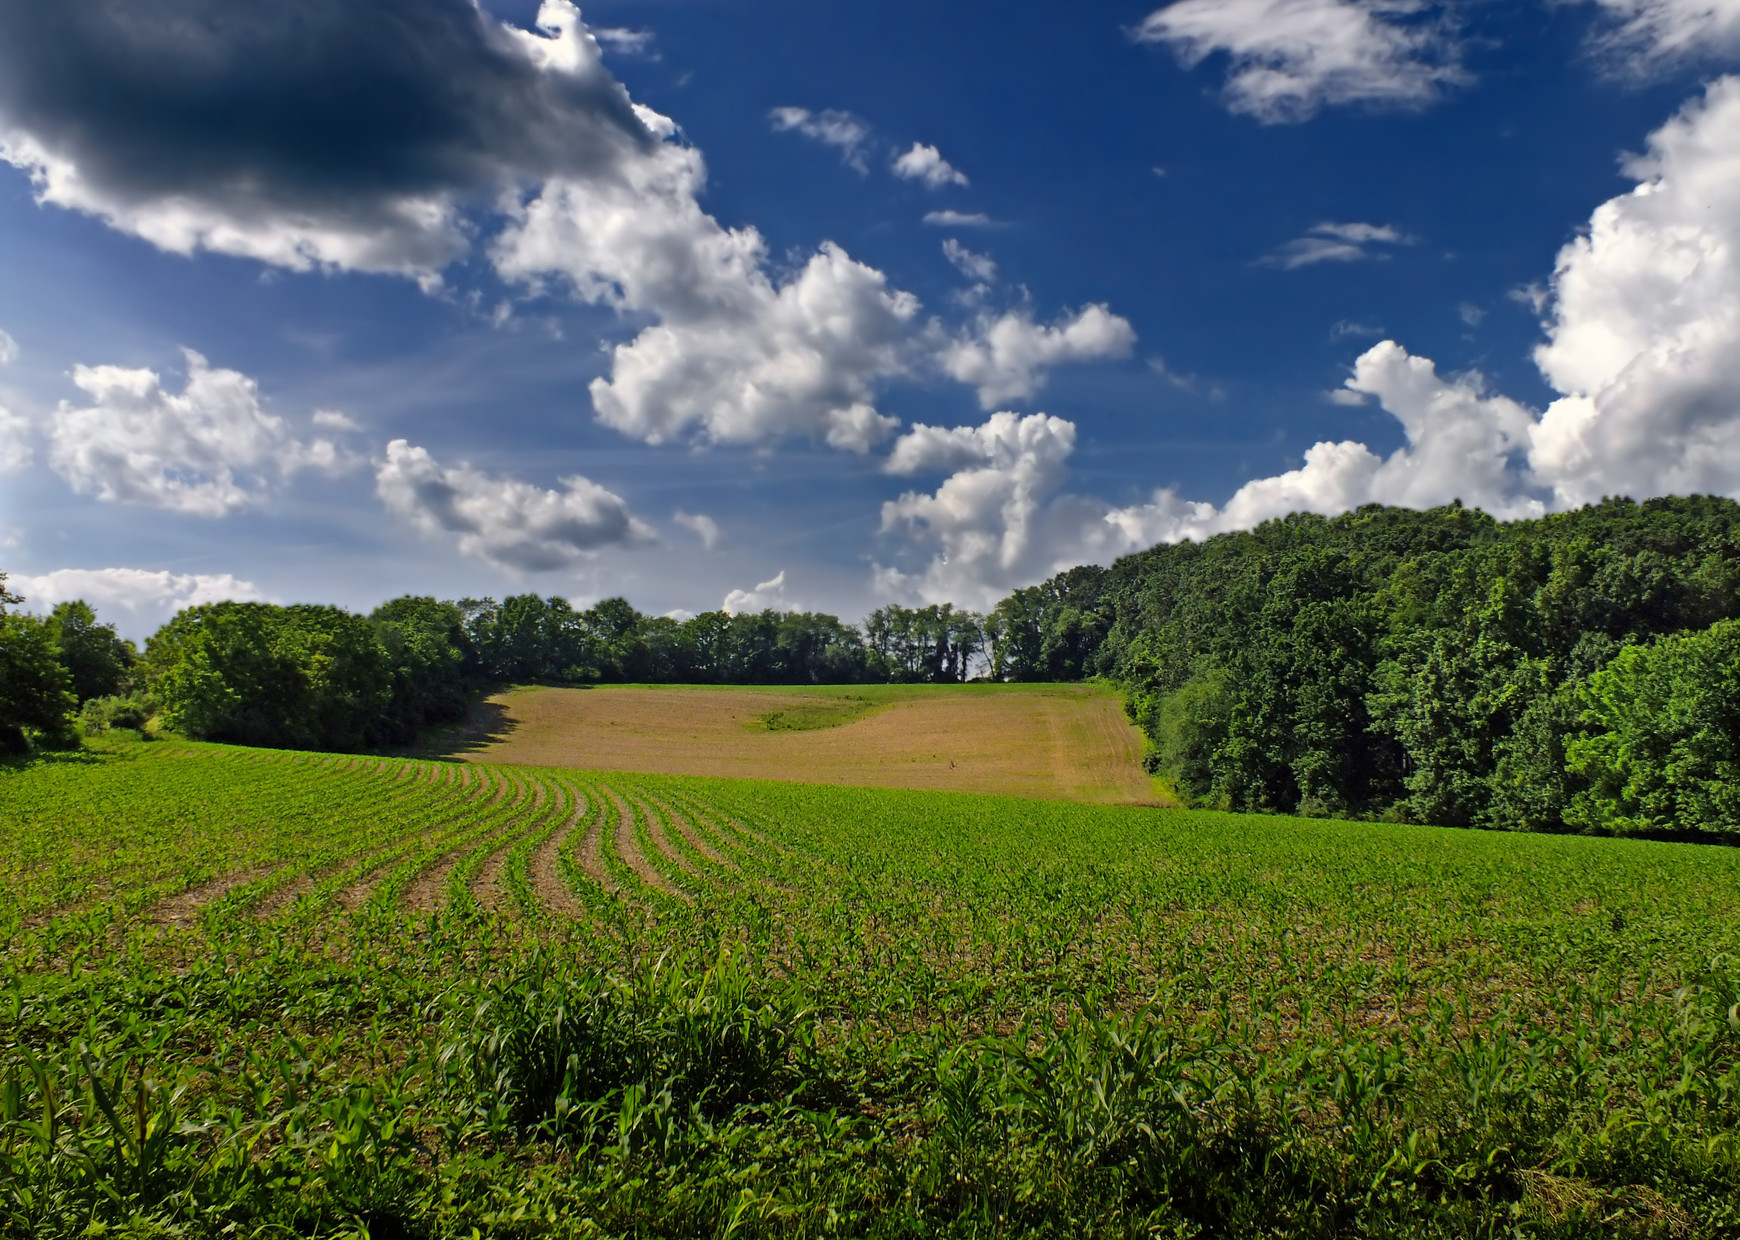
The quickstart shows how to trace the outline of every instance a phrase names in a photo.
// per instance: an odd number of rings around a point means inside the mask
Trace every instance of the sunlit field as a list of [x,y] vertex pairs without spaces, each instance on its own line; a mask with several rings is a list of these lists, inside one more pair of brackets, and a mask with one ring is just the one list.
[[1299,820],[944,793],[285,753],[179,743],[119,741],[0,772],[0,1234],[219,1236],[1728,1236],[1740,1224],[1740,850],[1692,845]]
[[988,684],[812,686],[621,686],[513,689],[496,694],[474,711],[473,726],[460,732],[450,754],[491,762],[974,792],[1124,804],[1166,803],[1165,794],[1139,766],[1144,737],[1126,715],[1120,693],[1102,684]]

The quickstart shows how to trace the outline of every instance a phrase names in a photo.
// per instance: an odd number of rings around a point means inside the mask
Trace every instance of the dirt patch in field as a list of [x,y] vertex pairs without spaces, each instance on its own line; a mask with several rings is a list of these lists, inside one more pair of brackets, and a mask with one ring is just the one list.
[[613,789],[604,786],[602,791],[614,804],[618,811],[614,840],[615,850],[618,856],[648,887],[689,900],[685,893],[677,891],[662,874],[657,871],[643,854],[635,835],[633,813],[627,801]]
[[157,925],[189,925],[197,922],[204,907],[223,897],[236,887],[264,878],[277,869],[276,864],[224,875],[157,902],[146,912],[146,920]]
[[567,822],[555,830],[533,855],[528,876],[532,888],[546,908],[559,915],[573,918],[581,915],[582,910],[562,877],[560,861],[562,850],[569,845],[592,809],[587,797],[572,786],[564,784],[558,786],[557,796],[564,799],[561,807],[571,811]]
[[714,864],[731,869],[737,869],[736,863],[719,852],[693,827],[685,816],[676,810],[667,802],[652,798],[647,798],[669,825],[683,836],[689,845]]
[[[1001,794],[1112,804],[1167,804],[1139,763],[1143,741],[1112,692],[1096,686],[965,686],[884,692],[873,713],[840,726],[806,731],[764,731],[755,722],[772,712],[799,707],[821,695],[800,690],[687,687],[540,688],[512,690],[494,696],[483,707],[486,740],[470,735],[454,747],[467,762],[747,778]],[[879,695],[879,687],[855,687],[853,691]]]

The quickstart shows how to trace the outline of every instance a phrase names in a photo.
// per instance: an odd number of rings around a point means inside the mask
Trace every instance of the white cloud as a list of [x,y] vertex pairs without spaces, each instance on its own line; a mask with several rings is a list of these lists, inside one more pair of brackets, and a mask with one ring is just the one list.
[[651,540],[651,531],[631,514],[622,498],[581,476],[563,478],[561,491],[546,490],[520,480],[489,475],[464,464],[443,467],[424,449],[399,438],[391,442],[376,472],[376,492],[388,509],[428,531],[458,534],[460,552],[502,567],[539,573],[570,567],[602,547],[640,544]]
[[1448,381],[1438,376],[1430,360],[1413,357],[1394,342],[1384,341],[1362,355],[1345,387],[1352,395],[1374,397],[1401,425],[1408,443],[1385,458],[1356,441],[1319,442],[1307,450],[1300,468],[1245,483],[1223,506],[1181,500],[1172,489],[1159,490],[1148,504],[1110,510],[1104,519],[1120,528],[1134,547],[1244,529],[1296,511],[1333,515],[1373,502],[1416,509],[1443,505],[1457,499],[1507,520],[1541,515],[1546,508],[1525,468],[1535,419],[1527,409],[1506,397],[1487,394],[1477,375]]
[[611,52],[627,56],[647,55],[650,51],[655,37],[652,31],[618,27],[614,28],[595,28],[590,32],[600,45]]
[[720,541],[722,534],[720,527],[714,519],[704,514],[693,514],[683,511],[677,511],[673,517],[675,523],[693,533],[701,542],[705,549],[712,550]]
[[6,331],[0,330],[0,366],[9,365],[18,359],[19,351],[16,341]]
[[1361,356],[1346,386],[1349,394],[1374,397],[1401,423],[1408,443],[1385,459],[1356,442],[1316,443],[1297,470],[1247,483],[1222,507],[1183,501],[1166,489],[1149,503],[1107,513],[1136,546],[1242,528],[1296,510],[1333,514],[1371,501],[1420,508],[1459,499],[1506,519],[1593,502],[1604,496],[1717,493],[1740,498],[1740,78],[1726,78],[1650,137],[1648,153],[1628,163],[1638,188],[1597,208],[1588,231],[1561,250],[1550,291],[1529,285],[1516,296],[1536,310],[1552,307],[1547,340],[1535,353],[1542,374],[1562,395],[1539,415],[1503,396],[1488,394],[1476,375],[1446,381],[1430,363],[1385,340]]
[[225,516],[267,499],[276,483],[303,468],[338,470],[345,462],[330,440],[300,441],[290,435],[282,419],[263,411],[255,381],[236,371],[211,367],[200,354],[186,349],[187,379],[180,394],[166,391],[156,371],[112,366],[75,366],[72,379],[91,403],[81,408],[64,401],[51,417],[49,463],[77,492],[95,494],[100,500],[143,505],[207,517]]
[[1652,73],[1670,63],[1732,54],[1740,48],[1740,0],[1594,0],[1615,21],[1612,27],[1596,38],[1598,48],[1624,68],[1637,73]]
[[1031,396],[1044,381],[1044,371],[1059,364],[1128,356],[1137,338],[1129,322],[1098,304],[1090,305],[1053,326],[1037,325],[1026,311],[1010,312],[996,317],[982,316],[971,330],[945,345],[939,353],[939,362],[948,375],[977,388],[982,407],[989,409],[1005,401]]
[[1290,270],[1323,262],[1345,262],[1388,258],[1388,253],[1376,247],[1413,244],[1413,239],[1392,226],[1353,222],[1323,222],[1309,229],[1306,235],[1288,242],[1258,261],[1258,265]]
[[29,464],[34,456],[31,440],[32,430],[28,419],[0,405],[0,473],[14,472]]
[[755,228],[723,229],[695,200],[705,174],[699,153],[674,141],[674,125],[648,112],[667,140],[613,184],[555,181],[522,209],[495,247],[496,266],[507,277],[529,282],[560,275],[582,299],[659,319],[613,352],[612,374],[591,383],[591,396],[600,421],[627,435],[657,444],[696,434],[710,442],[746,444],[807,435],[844,449],[864,452],[898,424],[874,409],[874,382],[906,372],[907,339],[919,306],[914,297],[889,288],[883,275],[826,242],[795,275],[777,285],[765,269],[765,244]]
[[943,253],[950,263],[971,280],[987,284],[996,281],[997,265],[990,256],[973,252],[951,237],[942,242]]
[[64,601],[83,600],[91,605],[103,621],[116,623],[124,632],[137,633],[150,630],[184,608],[223,601],[252,602],[266,599],[257,585],[229,574],[176,574],[132,568],[62,569],[39,575],[13,575],[8,586],[26,598],[29,609],[45,613]]
[[1297,468],[1246,483],[1223,505],[1183,499],[1174,488],[1161,489],[1146,503],[1119,508],[1062,491],[1075,428],[1061,420],[999,414],[979,428],[915,428],[899,440],[885,467],[890,472],[952,471],[933,494],[910,493],[883,507],[883,526],[934,552],[927,566],[913,573],[877,566],[877,588],[934,600],[953,598],[982,606],[1065,565],[1107,558],[1159,542],[1202,538],[1301,511],[1331,515],[1373,502],[1421,509],[1459,499],[1508,520],[1615,496],[1717,493],[1740,499],[1740,76],[1721,79],[1650,137],[1647,153],[1627,164],[1640,185],[1596,208],[1588,231],[1562,249],[1549,290],[1529,285],[1516,297],[1537,310],[1550,308],[1548,339],[1535,353],[1542,374],[1561,395],[1541,414],[1487,390],[1478,375],[1445,378],[1429,362],[1386,339],[1360,356],[1339,400],[1375,400],[1400,423],[1407,443],[1385,457],[1354,441],[1315,443]]
[[994,227],[996,222],[988,215],[981,213],[966,213],[950,209],[927,212],[921,221],[926,225],[938,227]]
[[[491,251],[500,274],[534,288],[557,279],[582,299],[656,320],[612,352],[611,372],[589,386],[600,422],[652,445],[688,439],[747,446],[803,436],[846,451],[866,452],[897,430],[899,422],[876,408],[876,389],[881,382],[910,374],[933,344],[920,329],[918,300],[831,242],[824,242],[796,272],[777,280],[769,271],[765,243],[754,227],[725,228],[697,202],[706,174],[700,153],[680,142],[674,123],[643,107],[636,112],[660,141],[640,158],[622,163],[613,179],[552,179],[536,197],[517,207]],[[1047,365],[1126,353],[1133,335],[1126,322],[1097,305],[1055,328],[1038,327],[1022,314],[980,323],[949,348],[943,371],[982,389],[1017,396],[1031,392]],[[783,120],[795,128],[819,124],[815,114],[794,112]],[[842,144],[852,135],[849,128],[834,134]]]
[[[446,264],[475,247],[526,293],[563,292],[634,319],[639,334],[612,350],[609,371],[588,388],[600,422],[650,444],[678,441],[749,445],[802,437],[861,454],[887,438],[900,424],[876,407],[879,386],[928,365],[935,337],[918,318],[919,301],[826,240],[803,262],[773,265],[755,227],[726,227],[700,207],[705,165],[671,120],[633,102],[601,62],[598,42],[569,0],[542,0],[535,31],[496,22],[469,0],[376,0],[369,6],[328,5],[309,16],[307,38],[358,49],[341,91],[295,56],[279,76],[254,72],[284,50],[283,22],[222,0],[132,0],[126,21],[107,9],[82,24],[52,5],[0,10],[0,153],[35,177],[39,199],[96,214],[117,228],[182,254],[214,249],[288,267],[404,272],[432,288]],[[32,41],[64,43],[66,63],[131,66],[138,78],[123,109],[103,93],[78,90],[14,52]],[[830,144],[860,163],[871,130],[849,113],[777,109],[772,123]],[[174,462],[156,480],[188,510],[230,510],[247,501],[251,483],[206,479],[181,496]],[[324,118],[347,134],[342,159],[307,154],[307,127]],[[393,107],[327,116],[332,99],[394,99]],[[182,104],[190,81],[203,84],[213,104],[189,120]],[[987,218],[945,212],[935,223],[988,224]],[[234,95],[234,123],[208,120]]]
[[312,424],[319,428],[343,432],[359,432],[364,428],[353,419],[341,411],[331,410],[316,410],[311,417]]
[[776,131],[788,132],[793,131],[840,150],[842,161],[862,174],[869,172],[863,149],[871,134],[870,126],[849,112],[834,110],[815,112],[799,107],[779,107],[771,111],[770,120]]
[[1423,6],[1411,0],[1181,0],[1151,13],[1133,33],[1139,41],[1168,45],[1187,68],[1219,53],[1228,58],[1227,107],[1267,123],[1303,121],[1324,106],[1361,103],[1419,104],[1433,99],[1443,87],[1467,78],[1456,62],[1456,47],[1441,27],[1419,20]]
[[[1174,370],[1162,357],[1152,357],[1147,360],[1150,370],[1174,388],[1180,391],[1194,393],[1198,390],[1199,378],[1195,375]],[[1212,399],[1222,399],[1225,393],[1217,387],[1210,390],[1210,394]]]
[[948,473],[934,493],[910,491],[882,506],[882,530],[903,533],[910,542],[935,549],[925,568],[912,574],[878,564],[875,569],[876,589],[886,594],[986,609],[1011,589],[1045,577],[1065,567],[1132,549],[1121,530],[1104,520],[1105,504],[1083,497],[1059,494],[1076,437],[1074,423],[1055,416],[998,412],[978,427],[940,428],[918,425],[898,440],[885,469],[893,474]]
[[1552,280],[1553,309],[1536,363],[1561,396],[1544,412],[1530,462],[1563,506],[1614,494],[1649,495],[1706,491],[1740,497],[1740,77],[1719,80],[1650,138],[1647,153],[1628,162],[1628,171],[1642,182],[1631,192],[1606,202],[1594,212],[1588,230],[1561,250]]
[[940,188],[950,185],[969,186],[968,178],[941,156],[937,147],[916,142],[893,162],[893,173],[903,179],[922,181],[928,188]]
[[725,596],[720,609],[731,615],[760,612],[765,610],[794,611],[799,609],[786,596],[786,573],[782,569],[776,576],[755,586],[753,590],[733,589]]
[[883,506],[882,527],[936,549],[924,570],[910,574],[879,566],[876,579],[882,591],[985,607],[1012,589],[1082,562],[1099,562],[1156,544],[1241,529],[1300,510],[1330,515],[1375,502],[1422,509],[1459,499],[1505,518],[1539,515],[1546,509],[1524,466],[1535,418],[1515,401],[1485,393],[1477,375],[1446,382],[1431,365],[1386,340],[1360,358],[1346,386],[1352,394],[1375,397],[1401,424],[1408,443],[1384,459],[1357,442],[1316,443],[1296,470],[1246,483],[1224,506],[1181,499],[1172,488],[1158,490],[1149,502],[1122,508],[1062,490],[1075,440],[1075,424],[1057,417],[997,413],[980,426],[945,429],[918,425],[898,440],[884,469],[894,474],[947,473],[934,494],[910,492]]

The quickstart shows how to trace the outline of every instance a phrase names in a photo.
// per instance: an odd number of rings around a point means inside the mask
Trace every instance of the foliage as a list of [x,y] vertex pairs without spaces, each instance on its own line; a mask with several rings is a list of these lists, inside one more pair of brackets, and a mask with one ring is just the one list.
[[1105,807],[931,793],[521,769],[97,739],[89,752],[0,770],[0,1236],[806,1236],[1727,1237],[1740,1222],[1740,852],[1681,844]]
[[1087,675],[1106,633],[1107,619],[1101,598],[1107,570],[1093,565],[1066,570],[1038,586],[1019,589],[997,604],[984,623],[984,634],[990,653],[992,679],[1021,682],[1074,681]]
[[974,613],[956,610],[951,604],[931,605],[914,609],[891,604],[870,612],[864,623],[864,640],[868,655],[869,679],[899,683],[938,683],[963,682],[970,678],[974,660],[982,653],[985,641],[983,620]]
[[391,699],[375,729],[374,739],[390,743],[412,742],[421,728],[462,719],[469,703],[469,695],[481,663],[473,633],[467,628],[461,605],[426,597],[406,596],[379,606],[369,618],[392,674]]
[[1740,621],[1722,621],[1707,629],[1664,638],[1649,646],[1629,646],[1579,686],[1582,723],[1592,731],[1569,742],[1568,766],[1588,782],[1565,816],[1575,824],[1622,831],[1673,830],[1740,832]]
[[71,714],[77,702],[72,693],[72,679],[61,662],[59,626],[27,614],[7,610],[25,600],[6,591],[4,574],[0,574],[0,754],[28,752],[31,734],[51,744],[61,744],[71,738]]
[[[1684,788],[1653,808],[1615,808],[1611,763],[1630,764],[1619,783],[1662,787],[1682,778],[1650,763],[1694,761],[1639,737],[1676,735],[1679,696],[1638,688],[1622,709],[1614,677],[1603,682],[1601,710],[1579,706],[1592,682],[1617,656],[1668,635],[1698,632],[1740,615],[1740,505],[1724,499],[1693,497],[1604,504],[1508,525],[1458,505],[1425,513],[1371,506],[1333,519],[1299,514],[1241,533],[1161,547],[1121,560],[1108,571],[1075,570],[1000,602],[987,626],[999,636],[995,659],[1000,675],[1041,680],[1081,673],[1107,675],[1126,686],[1131,714],[1151,738],[1150,765],[1196,803],[1238,809],[1529,829],[1736,829],[1735,816],[1706,797],[1693,808]],[[1684,778],[1720,782],[1711,744],[1720,727],[1709,720],[1697,771]],[[1629,728],[1632,740],[1585,740],[1585,732]]]
[[18,703],[0,714],[0,741],[19,751],[25,747],[23,727],[57,737],[69,736],[68,704],[57,697],[64,677],[89,731],[138,727],[153,717],[193,738],[283,747],[350,751],[413,743],[423,729],[461,719],[479,690],[511,683],[584,684],[611,682],[794,685],[959,681],[969,677],[982,650],[981,618],[949,607],[883,608],[871,617],[872,646],[857,628],[821,612],[706,613],[685,621],[644,615],[619,597],[580,611],[561,598],[524,595],[452,602],[411,595],[384,603],[365,619],[334,607],[220,603],[185,609],[149,639],[143,659],[82,601],[60,604],[48,623],[0,612],[7,643],[0,660]]
[[132,644],[119,637],[113,625],[100,625],[92,608],[80,599],[57,604],[49,616],[50,623],[57,626],[60,660],[71,676],[73,692],[81,706],[92,699],[120,694],[127,690],[130,671],[138,656]]
[[148,640],[144,666],[169,727],[194,737],[264,745],[353,750],[381,739],[381,722],[393,698],[393,672],[369,622],[336,608],[307,605],[278,607],[265,604],[224,602],[185,609]]
[[99,733],[116,728],[143,731],[156,712],[150,700],[141,693],[91,698],[82,705],[79,718],[87,734]]

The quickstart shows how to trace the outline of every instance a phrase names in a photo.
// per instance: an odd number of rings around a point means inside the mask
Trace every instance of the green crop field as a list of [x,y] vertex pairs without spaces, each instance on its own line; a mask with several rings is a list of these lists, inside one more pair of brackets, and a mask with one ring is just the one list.
[[1175,1236],[1740,1236],[1740,850],[1636,841],[1453,831],[918,792],[298,754],[168,742],[98,742],[92,751],[0,771],[0,1235],[23,1236]]

